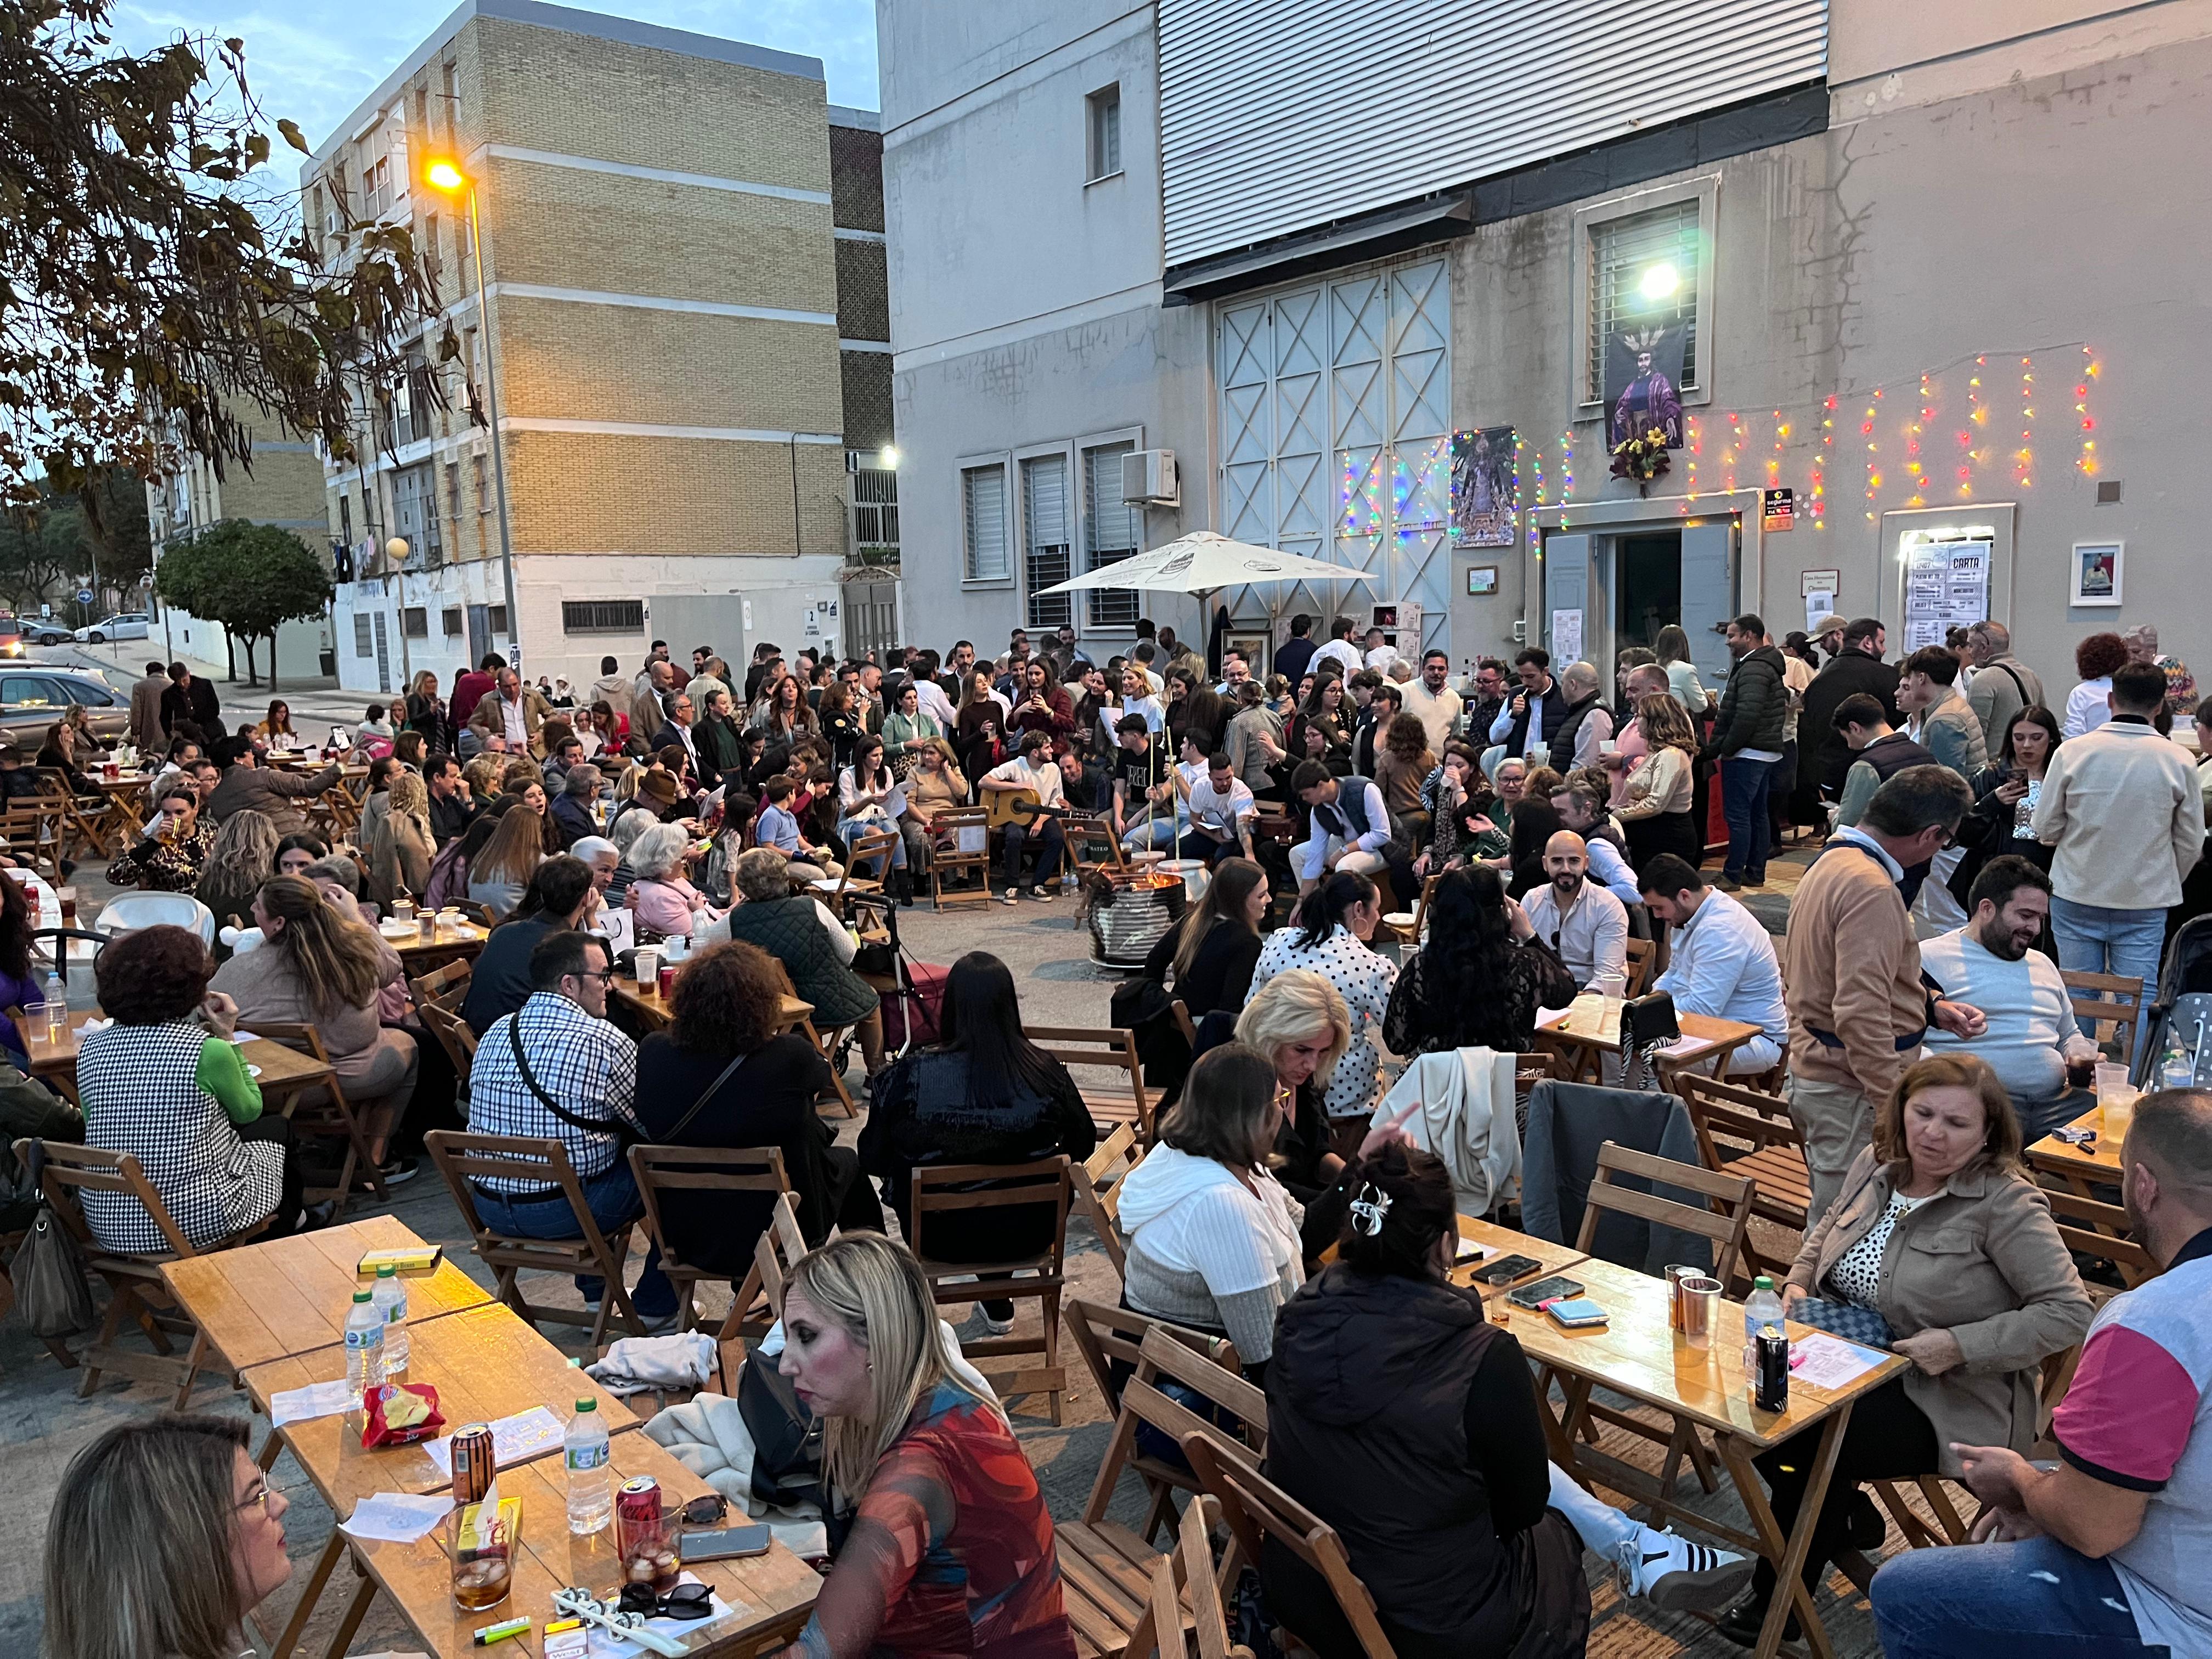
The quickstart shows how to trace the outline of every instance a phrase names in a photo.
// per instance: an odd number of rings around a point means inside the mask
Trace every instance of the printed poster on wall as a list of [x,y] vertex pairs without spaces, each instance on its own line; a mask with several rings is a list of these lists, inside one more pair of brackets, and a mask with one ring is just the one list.
[[1679,390],[1685,340],[1682,325],[1628,330],[1610,334],[1607,339],[1603,398],[1608,414],[1608,449],[1655,428],[1665,434],[1666,448],[1683,447],[1685,422]]
[[1454,433],[1452,439],[1450,534],[1455,544],[1468,547],[1509,547],[1516,544],[1517,495],[1514,476],[1515,428],[1506,426]]
[[1554,672],[1582,659],[1583,614],[1581,609],[1561,609],[1552,611],[1550,650]]
[[1987,617],[1994,538],[1981,533],[1937,539],[1911,531],[1899,539],[1905,566],[1905,649],[1907,653],[1931,645],[1942,645],[1950,627],[1968,625]]

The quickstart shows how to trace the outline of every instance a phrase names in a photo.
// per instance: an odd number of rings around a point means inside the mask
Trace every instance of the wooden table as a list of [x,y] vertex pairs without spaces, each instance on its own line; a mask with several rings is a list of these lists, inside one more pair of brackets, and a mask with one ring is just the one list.
[[[308,1086],[325,1081],[332,1075],[332,1068],[310,1055],[256,1036],[240,1045],[240,1060],[260,1073],[256,1078],[265,1103],[288,1115],[291,1101]],[[85,1021],[97,1016],[97,1010],[73,1014],[66,1034],[58,1041],[49,1040],[42,1021],[34,1033],[27,1020],[17,1019],[17,1029],[24,1042],[31,1075],[52,1080],[74,1103],[76,1099],[76,1069]]]
[[2125,1133],[2111,1133],[2105,1127],[2104,1109],[2100,1105],[2075,1120],[2067,1127],[2097,1131],[2096,1141],[2079,1147],[2048,1135],[2028,1146],[2027,1155],[2033,1167],[2060,1177],[2080,1196],[2091,1197],[2094,1185],[2117,1188],[2123,1178],[2120,1159]]
[[[357,1261],[368,1251],[420,1247],[425,1243],[395,1217],[386,1216],[163,1264],[161,1273],[170,1291],[190,1310],[211,1345],[234,1372],[341,1344],[354,1291],[373,1287],[374,1279],[356,1274]],[[400,1274],[407,1297],[410,1337],[428,1322],[450,1314],[489,1304],[492,1297],[447,1258],[428,1273]]]
[[450,922],[437,922],[432,939],[422,939],[418,926],[406,934],[386,932],[380,927],[380,937],[398,953],[405,965],[408,976],[415,979],[452,960],[473,960],[480,954],[490,930],[463,917]]
[[[1612,1488],[1774,1564],[1778,1584],[1790,1589],[1771,1598],[1756,1652],[1757,1659],[1774,1659],[1793,1603],[1816,1659],[1833,1659],[1833,1651],[1799,1576],[1854,1402],[1905,1369],[1906,1359],[1893,1354],[1844,1388],[1832,1392],[1791,1377],[1788,1410],[1776,1414],[1754,1407],[1742,1365],[1743,1305],[1723,1300],[1718,1305],[1711,1346],[1700,1350],[1669,1328],[1669,1290],[1664,1281],[1592,1257],[1572,1266],[1571,1273],[1611,1316],[1605,1328],[1567,1332],[1544,1314],[1508,1306],[1508,1326],[1527,1355],[1561,1374],[1565,1409],[1540,1393],[1553,1460],[1577,1477]],[[1573,1427],[1597,1386],[1667,1413],[1675,1425],[1662,1479],[1581,1442]],[[1675,1502],[1672,1478],[1693,1435],[1709,1431],[1756,1530],[1753,1534],[1714,1522]],[[1821,1429],[1812,1473],[1793,1532],[1784,1535],[1751,1457],[1814,1425]],[[1792,1322],[1786,1327],[1793,1343],[1818,1333]]]
[[[1623,1000],[1586,993],[1577,997],[1563,1018],[1538,1025],[1534,1036],[1539,1045],[1567,1056],[1571,1066],[1569,1080],[1580,1081],[1600,1072],[1601,1054],[1620,1053],[1620,1030]],[[1682,1039],[1657,1057],[1656,1068],[1662,1084],[1670,1087],[1674,1073],[1713,1059],[1715,1074],[1725,1073],[1729,1056],[1738,1048],[1763,1033],[1758,1025],[1692,1013],[1677,1015]]]
[[[435,1659],[459,1659],[487,1651],[471,1645],[474,1629],[520,1616],[537,1621],[532,1632],[498,1644],[520,1658],[543,1654],[543,1626],[553,1615],[550,1599],[556,1589],[577,1585],[610,1595],[620,1581],[611,1527],[581,1538],[567,1530],[564,1478],[550,1458],[500,1475],[501,1496],[520,1495],[523,1500],[520,1538],[509,1595],[492,1610],[462,1613],[452,1603],[448,1564],[436,1533],[409,1545],[366,1540],[351,1545],[358,1570],[364,1574],[341,1620],[332,1652],[343,1652],[379,1589],[391,1595]],[[710,1586],[732,1607],[733,1616],[684,1636],[694,1653],[734,1656],[757,1652],[791,1639],[803,1626],[821,1586],[821,1578],[780,1542],[761,1557],[692,1565],[685,1571]],[[615,1435],[609,1456],[615,1483],[648,1474],[660,1481],[665,1509],[708,1493],[709,1486],[642,1433]],[[302,1603],[309,1606],[322,1587],[319,1577],[303,1588]]]
[[[613,998],[638,1018],[651,1030],[665,1030],[672,1019],[668,1002],[660,995],[657,983],[641,986],[632,977],[617,977],[610,986]],[[812,1004],[787,994],[781,998],[776,1030],[778,1034],[796,1029],[811,1017]]]
[[[1492,1254],[1482,1262],[1455,1267],[1449,1277],[1454,1284],[1477,1290],[1486,1302],[1549,1275],[1565,1271],[1585,1259],[1584,1254],[1572,1247],[1540,1239],[1462,1213],[1457,1219],[1460,1237],[1486,1246]],[[1474,1275],[1485,1263],[1515,1255],[1528,1256],[1541,1264],[1541,1272],[1504,1285],[1492,1285],[1478,1282]]]

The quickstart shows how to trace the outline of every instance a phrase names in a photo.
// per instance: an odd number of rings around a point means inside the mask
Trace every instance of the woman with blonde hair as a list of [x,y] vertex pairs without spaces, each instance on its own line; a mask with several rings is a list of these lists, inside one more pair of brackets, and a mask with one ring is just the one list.
[[451,739],[446,703],[439,695],[439,677],[433,672],[425,670],[417,672],[410,682],[404,705],[407,727],[421,734],[430,750],[449,749]]
[[[232,997],[248,1027],[256,1020],[309,1024],[319,1031],[331,1063],[374,1157],[384,1164],[386,1141],[414,1092],[420,1059],[412,1036],[380,1024],[379,992],[404,977],[401,959],[374,929],[337,910],[313,880],[277,875],[264,884],[253,903],[253,921],[265,937],[262,946],[228,961],[216,974],[210,988]],[[387,1180],[413,1174],[411,1160],[386,1170]]]
[[245,1421],[208,1415],[166,1413],[112,1426],[71,1459],[57,1490],[45,1541],[44,1650],[52,1659],[232,1659],[252,1648],[244,1621],[292,1575],[283,1520],[289,1504],[249,1455]]
[[1053,1525],[1030,1463],[996,1405],[964,1379],[971,1375],[947,1344],[927,1283],[906,1248],[878,1234],[846,1233],[802,1258],[789,1278],[782,1314],[787,1341],[778,1367],[824,1428],[823,1470],[829,1510],[845,1537],[800,1637],[775,1659],[863,1659],[863,1656],[944,1654],[1073,1659],[1076,1650],[1062,1599]]
[[519,802],[504,812],[483,847],[469,857],[468,898],[489,908],[495,921],[502,919],[515,908],[544,854],[541,818]]
[[1327,1088],[1353,1041],[1354,1022],[1343,996],[1326,975],[1310,969],[1294,969],[1278,974],[1253,993],[1235,1025],[1235,1040],[1263,1055],[1273,1069],[1274,1168],[1281,1184],[1306,1208],[1302,1231],[1310,1264],[1334,1241],[1347,1201],[1340,1186],[1346,1163],[1334,1146],[1322,1103]]
[[402,892],[418,899],[427,889],[430,865],[435,855],[434,837],[429,823],[428,787],[420,775],[403,769],[394,772],[387,789],[388,805],[365,847],[369,859],[368,897],[378,905],[388,908]]
[[469,787],[471,799],[482,803],[489,803],[501,792],[501,781],[509,757],[501,754],[487,752],[477,756],[463,767],[463,778]]
[[218,826],[193,894],[214,915],[218,928],[235,923],[240,925],[261,886],[274,872],[280,840],[269,816],[247,808],[233,813]]
[[905,787],[906,811],[899,823],[906,843],[909,864],[917,875],[928,867],[933,841],[933,825],[939,814],[969,805],[969,785],[957,763],[951,743],[940,736],[916,741],[908,750],[914,765]]
[[1695,869],[1703,857],[1703,839],[1693,822],[1694,763],[1698,746],[1695,732],[1680,702],[1671,694],[1652,694],[1638,700],[1635,720],[1648,750],[1626,776],[1623,801],[1613,811],[1625,828],[1631,864],[1639,871],[1658,854],[1673,853]]

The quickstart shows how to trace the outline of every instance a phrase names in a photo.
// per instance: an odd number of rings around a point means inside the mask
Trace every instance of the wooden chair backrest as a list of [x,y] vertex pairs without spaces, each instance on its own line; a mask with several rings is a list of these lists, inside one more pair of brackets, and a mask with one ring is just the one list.
[[1152,1105],[1146,1089],[1133,1030],[1117,1028],[1025,1025],[1024,1035],[1050,1056],[1069,1068],[1099,1067],[1121,1071],[1128,1089],[1139,1126],[1149,1133]]
[[439,1042],[453,1064],[457,1078],[465,1085],[469,1079],[478,1040],[474,1031],[457,1012],[435,1001],[418,1005],[418,1013],[425,1026]]
[[1069,857],[1080,860],[1095,851],[1098,855],[1095,861],[1103,866],[1118,871],[1127,867],[1121,844],[1113,833],[1110,819],[1099,813],[1071,812],[1063,823]]
[[1140,1347],[1146,1338],[1156,1329],[1208,1362],[1236,1370],[1242,1365],[1232,1343],[1125,1308],[1072,1298],[1067,1304],[1070,1330],[1110,1413],[1120,1412],[1121,1380],[1113,1370],[1115,1361],[1134,1369],[1140,1364]]
[[1705,1168],[1716,1171],[1726,1171],[1715,1133],[1750,1142],[1753,1150],[1771,1145],[1802,1149],[1803,1136],[1789,1113],[1787,1101],[1779,1096],[1690,1071],[1676,1077],[1676,1086],[1691,1117]]
[[[865,883],[879,883],[889,869],[888,860],[900,843],[901,836],[896,831],[876,831],[862,835],[849,842],[844,877],[841,880],[841,892],[856,880]],[[884,860],[884,869],[872,875],[855,875],[858,866],[877,860]]]
[[1430,907],[1443,872],[1440,870],[1431,872],[1422,882],[1413,912],[1412,935],[1418,942],[1425,922],[1426,911]]
[[480,1249],[511,1243],[526,1248],[535,1241],[501,1235],[484,1223],[476,1206],[472,1180],[513,1178],[532,1187],[558,1186],[568,1200],[578,1230],[568,1242],[582,1241],[601,1257],[610,1253],[605,1237],[592,1216],[563,1142],[550,1138],[487,1135],[460,1131],[437,1130],[424,1135],[425,1146],[445,1180]]
[[473,963],[467,960],[454,960],[408,981],[418,1011],[433,1003],[457,1011],[472,978]]
[[[1137,1425],[1148,1425],[1177,1445],[1194,1434],[1210,1439],[1228,1456],[1256,1468],[1267,1442],[1265,1394],[1241,1376],[1233,1348],[1224,1341],[1210,1352],[1191,1340],[1200,1334],[1182,1331],[1163,1321],[1151,1321],[1135,1350],[1134,1370],[1123,1380],[1115,1400],[1115,1423],[1083,1515],[1084,1522],[1094,1525],[1107,1517],[1121,1473],[1133,1464],[1152,1479],[1181,1482],[1178,1472],[1137,1456]],[[1229,1425],[1210,1420],[1159,1387],[1167,1379],[1203,1399]],[[1079,1319],[1078,1324],[1097,1334],[1093,1320]],[[1126,1349],[1125,1337],[1115,1345]]]
[[[1231,1647],[1224,1604],[1216,1577],[1208,1534],[1221,1518],[1218,1501],[1201,1495],[1187,1505],[1173,1547],[1153,1569],[1149,1602],[1152,1648],[1163,1659],[1251,1659],[1249,1648]],[[1144,1659],[1133,1641],[1124,1659]],[[1190,1629],[1182,1628],[1186,1603],[1189,1613]]]
[[[190,1258],[200,1253],[173,1220],[134,1155],[48,1139],[43,1143],[44,1166],[40,1188],[87,1258],[118,1255],[96,1243],[82,1210],[78,1194],[89,1190],[135,1199],[143,1206],[178,1258]],[[33,1141],[27,1138],[13,1143],[19,1167],[27,1169]]]
[[629,1162],[643,1204],[646,1224],[651,1237],[659,1243],[664,1261],[681,1268],[685,1266],[660,1218],[660,1194],[672,1191],[752,1192],[787,1194],[792,1192],[780,1147],[687,1147],[637,1144],[629,1148]]
[[1626,981],[1625,995],[1631,999],[1647,994],[1654,975],[1656,946],[1654,941],[1632,937],[1626,939]]
[[1191,1433],[1183,1439],[1184,1449],[1207,1493],[1218,1500],[1237,1551],[1246,1562],[1258,1563],[1264,1540],[1271,1537],[1322,1577],[1368,1659],[1395,1659],[1395,1651],[1376,1620],[1375,1599],[1351,1569],[1347,1553],[1335,1531],[1276,1486],[1254,1466],[1222,1453],[1218,1441],[1202,1433]]
[[2100,1043],[2108,1039],[2104,1026],[2115,1027],[2120,1061],[2132,1064],[2137,1018],[2143,994],[2142,981],[2132,976],[2063,969],[2060,975],[2067,988],[2073,1013],[2083,1033]]
[[1100,1235],[1102,1244],[1114,1260],[1117,1273],[1123,1269],[1124,1255],[1118,1220],[1121,1183],[1142,1159],[1143,1154],[1133,1125],[1118,1124],[1082,1165],[1089,1197],[1083,1206]]
[[2127,1236],[2130,1224],[2124,1208],[2081,1195],[2052,1181],[2043,1188],[2062,1239],[2075,1254],[2112,1261],[2127,1288],[2132,1289],[2159,1273],[2158,1266],[2145,1248]]
[[969,1164],[921,1166],[912,1170],[910,1247],[916,1258],[935,1267],[926,1248],[927,1217],[952,1211],[997,1208],[1049,1203],[1056,1206],[1056,1218],[1046,1272],[1054,1277],[1060,1273],[1065,1255],[1066,1218],[1073,1200],[1070,1160],[1065,1154],[1019,1164]]
[[988,866],[989,859],[988,840],[983,847],[967,852],[959,851],[957,831],[965,829],[988,829],[989,813],[982,806],[964,806],[941,810],[930,819],[933,862],[963,867]]
[[[1607,1140],[1600,1146],[1576,1248],[1587,1253],[1591,1248],[1601,1211],[1634,1216],[1656,1224],[1700,1234],[1716,1245],[1713,1277],[1728,1284],[1742,1250],[1748,1227],[1755,1183],[1748,1178],[1734,1176],[1632,1150]],[[1697,1206],[1620,1184],[1615,1176],[1633,1176],[1697,1193],[1709,1200],[1711,1207]]]

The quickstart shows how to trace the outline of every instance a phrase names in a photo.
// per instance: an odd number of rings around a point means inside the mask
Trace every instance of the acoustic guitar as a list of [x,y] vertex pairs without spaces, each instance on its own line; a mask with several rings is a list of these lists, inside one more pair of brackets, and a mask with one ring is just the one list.
[[988,829],[998,830],[1018,823],[1027,829],[1040,817],[1065,817],[1070,809],[1065,806],[1044,806],[1036,791],[1025,788],[1015,790],[988,790],[981,791]]

